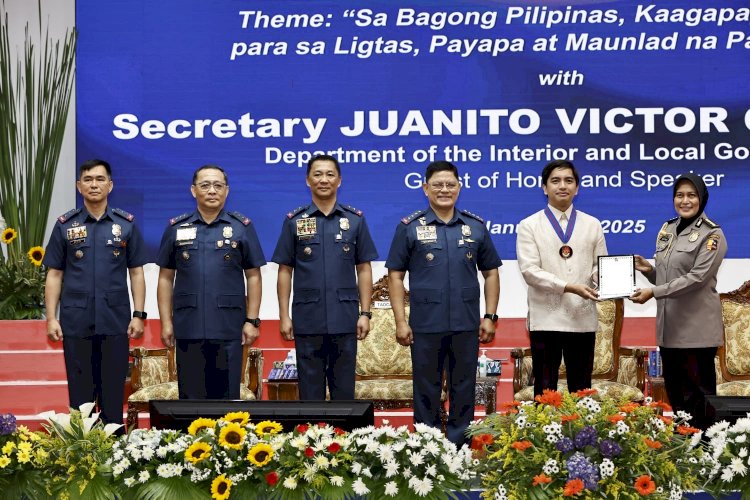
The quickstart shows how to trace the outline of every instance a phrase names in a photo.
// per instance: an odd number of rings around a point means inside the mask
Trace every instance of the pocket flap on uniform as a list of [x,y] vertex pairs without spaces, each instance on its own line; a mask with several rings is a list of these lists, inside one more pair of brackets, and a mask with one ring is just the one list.
[[410,302],[415,303],[442,303],[442,290],[438,289],[412,289],[410,296]]
[[217,298],[217,304],[219,308],[244,308],[246,299],[245,296],[239,295],[219,295]]
[[105,298],[108,305],[113,306],[129,305],[130,303],[127,289],[123,289],[119,290],[110,291],[106,292]]
[[197,307],[197,298],[195,294],[182,294],[174,296],[174,309],[189,308],[193,308]]
[[320,298],[320,289],[301,289],[294,292],[293,303],[310,303],[319,302]]
[[67,291],[62,294],[61,303],[62,307],[70,307],[83,308],[87,307],[89,293],[85,292],[69,292]]
[[462,300],[467,301],[474,300],[478,300],[480,296],[480,292],[479,287],[464,287],[461,291]]
[[337,294],[339,301],[359,301],[359,296],[357,288],[341,288],[337,290]]

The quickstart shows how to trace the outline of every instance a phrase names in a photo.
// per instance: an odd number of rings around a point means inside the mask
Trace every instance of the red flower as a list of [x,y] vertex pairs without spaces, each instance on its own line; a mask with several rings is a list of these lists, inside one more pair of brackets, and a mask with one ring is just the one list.
[[574,413],[575,414],[569,415],[562,415],[561,418],[561,422],[564,423],[569,422],[567,421],[572,421],[576,420],[580,418],[579,415]]
[[272,472],[267,473],[265,477],[265,479],[268,485],[273,487],[274,486],[278,483],[279,479],[279,478],[278,474],[274,471],[270,471]]
[[331,453],[337,453],[341,448],[340,444],[336,442],[332,442],[327,448],[327,450]]
[[620,407],[620,410],[626,413],[630,413],[640,407],[640,405],[636,403],[630,402]]
[[533,486],[538,486],[536,485],[549,483],[553,480],[550,477],[546,476],[547,475],[543,473],[539,475],[535,475],[533,479]]
[[634,486],[638,493],[642,496],[650,495],[652,493],[656,490],[656,486],[654,482],[649,475],[640,475],[635,482]]
[[683,435],[695,434],[696,433],[700,432],[700,429],[693,427],[692,427],[685,425],[681,425],[676,428],[677,432]]
[[516,408],[520,406],[522,404],[518,401],[513,400],[515,401],[505,402],[501,403],[500,406],[501,409],[508,410]]
[[525,440],[523,441],[515,441],[515,442],[511,444],[511,447],[517,450],[522,452],[532,446],[532,442]]
[[608,419],[611,423],[615,424],[620,421],[622,421],[626,418],[621,415],[617,414],[611,416],[609,416]]
[[649,439],[650,438],[644,438],[644,441],[647,446],[653,449],[658,449],[662,447],[663,446],[661,442]]
[[306,425],[301,424],[297,425],[296,429],[298,433],[306,433],[309,428],[309,426],[307,425]]
[[589,389],[583,389],[575,392],[575,394],[579,397],[584,397],[592,395],[597,393],[598,391],[597,390],[592,388],[587,388]]
[[572,496],[576,495],[581,492],[584,488],[584,482],[580,479],[574,479],[568,481],[565,486],[563,492],[563,496]]
[[310,447],[307,447],[304,452],[305,456],[309,458],[312,458],[315,454],[314,450]]
[[537,395],[535,398],[536,401],[542,404],[548,404],[555,407],[559,407],[562,402],[562,398],[560,393],[554,390],[544,389],[543,394],[541,395]]
[[473,437],[471,444],[471,449],[476,450],[482,450],[486,446],[491,445],[494,441],[492,436],[489,434],[480,434]]
[[337,435],[343,435],[347,432],[342,429],[337,427],[334,428],[334,433]]
[[327,427],[328,425],[327,423],[323,422],[319,422],[317,425],[318,427],[323,428]]

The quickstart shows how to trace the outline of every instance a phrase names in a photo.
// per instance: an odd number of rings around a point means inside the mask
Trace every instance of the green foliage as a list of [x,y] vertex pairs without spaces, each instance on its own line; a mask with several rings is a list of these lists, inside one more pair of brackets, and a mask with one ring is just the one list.
[[44,297],[45,271],[43,267],[36,266],[23,257],[19,259],[9,259],[0,265],[0,320],[17,319],[38,319],[42,317]]
[[[22,258],[22,250],[42,244],[48,218],[55,176],[67,119],[71,95],[74,87],[74,73],[76,34],[74,29],[61,40],[51,40],[48,27],[43,31],[42,25],[41,0],[39,2],[39,28],[40,48],[33,43],[27,22],[23,55],[18,55],[10,43],[9,28],[11,22],[3,1],[0,10],[0,211],[8,226],[19,229],[19,246],[8,248],[10,261]],[[0,253],[0,263],[6,258]]]

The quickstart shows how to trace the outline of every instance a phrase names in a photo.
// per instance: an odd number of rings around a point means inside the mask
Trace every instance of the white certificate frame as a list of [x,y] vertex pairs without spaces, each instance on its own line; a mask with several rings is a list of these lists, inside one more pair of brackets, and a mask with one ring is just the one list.
[[598,288],[599,298],[603,300],[628,297],[632,295],[636,288],[635,259],[634,255],[603,255],[598,257]]

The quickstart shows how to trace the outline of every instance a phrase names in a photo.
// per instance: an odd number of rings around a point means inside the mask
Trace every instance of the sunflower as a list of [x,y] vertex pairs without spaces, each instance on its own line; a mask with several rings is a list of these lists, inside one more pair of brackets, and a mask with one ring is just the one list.
[[200,432],[209,429],[214,429],[216,422],[215,420],[206,418],[198,418],[191,423],[188,429],[188,433],[191,435],[196,435]]
[[219,444],[224,447],[235,449],[241,449],[244,440],[247,433],[245,429],[238,424],[232,422],[222,427],[219,434]]
[[27,254],[29,259],[31,263],[38,267],[41,266],[45,253],[43,247],[39,246],[34,246],[29,250]]
[[259,467],[261,467],[269,463],[272,459],[274,455],[274,451],[272,447],[265,443],[258,443],[250,449],[246,457],[248,461]]
[[210,456],[211,446],[205,442],[197,441],[190,445],[185,452],[185,458],[195,464]]
[[2,233],[0,237],[3,243],[8,244],[15,240],[17,237],[17,233],[13,228],[9,227],[5,228]]
[[262,438],[266,434],[277,434],[279,433],[284,429],[280,423],[273,421],[262,421],[255,426],[255,432],[258,436]]
[[222,474],[214,479],[211,485],[211,491],[213,499],[221,500],[225,500],[229,497],[232,484],[233,484],[231,480],[227,478],[225,474]]
[[226,422],[233,422],[239,424],[240,426],[244,426],[248,424],[251,415],[247,412],[239,411],[241,412],[230,412],[225,415],[222,419]]

